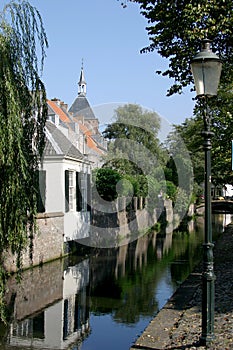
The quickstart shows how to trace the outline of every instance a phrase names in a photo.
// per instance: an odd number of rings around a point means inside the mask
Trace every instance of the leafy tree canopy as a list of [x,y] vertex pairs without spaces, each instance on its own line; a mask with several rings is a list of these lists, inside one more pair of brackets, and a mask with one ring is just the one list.
[[[94,181],[96,189],[97,192],[99,196],[101,196],[104,200],[111,201],[115,200],[117,197],[117,193],[116,188],[118,183],[122,178],[122,177],[117,171],[110,168],[101,168],[99,169],[95,169],[93,173]],[[93,194],[95,199],[95,191]]]
[[164,156],[159,145],[158,134],[160,126],[160,118],[156,113],[144,109],[138,105],[133,104],[129,104],[118,108],[116,111],[115,122],[108,125],[103,133],[104,137],[109,140],[109,151],[105,162],[110,166],[117,169],[122,173],[135,174],[151,173],[159,166],[159,162],[164,162],[163,158]]
[[[200,48],[200,40],[203,40],[206,36],[213,41],[213,50],[219,55],[223,62],[223,68],[221,80],[225,85],[232,85],[233,67],[233,33],[232,29],[233,25],[233,4],[232,0],[204,0],[200,1],[196,0],[191,1],[187,0],[175,0],[171,1],[163,0],[130,0],[139,4],[142,14],[148,21],[148,25],[147,30],[151,44],[142,50],[142,52],[148,52],[156,50],[161,56],[169,60],[169,66],[164,72],[157,70],[157,73],[173,79],[174,83],[168,91],[168,95],[175,93],[181,93],[183,88],[189,85],[193,80],[190,70],[189,64],[191,59],[197,52]],[[122,3],[126,6],[126,0]]]
[[[212,104],[209,100],[210,107],[208,113],[210,114],[212,121],[212,125],[211,130],[214,134],[212,138],[212,184],[222,186],[228,183],[233,183],[232,162],[232,129],[233,117],[231,112],[233,107],[232,105],[233,101],[232,91],[220,91],[218,96]],[[178,135],[184,142],[191,156],[195,182],[199,185],[204,182],[204,163],[203,140],[202,133],[203,129],[202,108],[196,108],[196,117],[187,119],[180,125],[175,125],[174,130],[169,136],[167,140],[172,153],[175,151],[178,145],[177,139]]]
[[[110,140],[109,145],[109,151],[105,160],[105,166],[116,170],[123,175],[133,175],[140,185],[137,191],[133,180],[129,180],[133,186],[135,195],[147,196],[148,200],[148,205],[151,209],[157,205],[158,195],[162,192],[163,196],[172,198],[172,200],[178,202],[182,193],[181,203],[183,203],[183,207],[179,206],[179,208],[175,206],[175,210],[180,213],[187,206],[190,199],[190,192],[192,191],[193,177],[192,166],[187,149],[182,139],[177,134],[176,146],[171,152],[173,159],[173,169],[171,169],[172,174],[168,174],[169,170],[167,164],[170,159],[167,150],[159,143],[158,136],[160,125],[160,120],[156,113],[145,111],[140,106],[130,104],[116,109],[116,121],[112,124],[108,125],[103,134]],[[172,181],[175,186],[170,183],[166,183],[166,179]],[[175,191],[176,186],[180,187],[179,193]],[[143,185],[142,179],[144,176],[144,181],[147,185]],[[175,178],[170,177],[175,174]],[[186,194],[186,200],[183,199]]]
[[[203,122],[201,118],[191,118],[186,120],[180,125],[174,125],[173,128],[174,131],[170,133],[167,139],[168,146],[170,149],[171,153],[179,153],[183,159],[180,144],[179,146],[179,141],[182,140],[187,148],[191,159],[194,173],[195,181],[199,184],[203,182],[204,170],[204,161],[203,146],[202,148],[203,143],[203,139],[201,133],[203,129]],[[172,168],[172,158],[169,163],[169,168]]]
[[[207,108],[212,121],[211,130],[214,134],[212,138],[212,183],[215,185],[220,185],[222,186],[226,184],[233,183],[232,160],[232,128],[233,118],[232,114],[233,106],[233,89],[223,89],[219,91],[218,96],[214,100],[210,99]],[[202,107],[196,110],[196,115],[199,120],[202,116]]]
[[[223,64],[218,96],[212,99],[208,99],[209,111],[212,124],[211,129],[215,135],[212,139],[212,182],[217,185],[233,182],[231,166],[231,144],[232,136],[231,127],[232,123],[233,63],[233,33],[232,29],[233,23],[233,2],[229,0],[206,0],[200,1],[176,0],[172,1],[160,0],[124,0],[121,5],[125,6],[130,1],[139,4],[142,14],[148,21],[147,29],[150,41],[150,45],[144,48],[141,52],[157,51],[162,57],[168,60],[168,67],[162,72],[157,67],[157,73],[173,79],[174,84],[168,89],[168,94],[181,93],[184,87],[188,86],[194,81],[190,69],[190,61],[200,49],[200,42],[207,36],[212,42],[212,50],[218,54]],[[196,120],[186,120],[182,126],[176,128],[172,136],[172,147],[175,147],[176,132],[179,131],[190,152],[193,164],[196,183],[201,183],[203,179],[204,168],[201,131],[203,127],[203,104],[198,100],[194,112]]]

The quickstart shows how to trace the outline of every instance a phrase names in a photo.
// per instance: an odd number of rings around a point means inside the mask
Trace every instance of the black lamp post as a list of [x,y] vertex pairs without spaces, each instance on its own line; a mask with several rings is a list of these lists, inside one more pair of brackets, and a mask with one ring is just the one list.
[[195,56],[191,62],[191,68],[194,80],[197,98],[203,100],[204,107],[204,127],[203,136],[204,140],[203,147],[205,155],[205,240],[203,246],[203,262],[202,285],[202,329],[201,342],[206,345],[214,339],[214,290],[215,278],[213,264],[213,252],[212,233],[211,200],[211,137],[213,134],[210,129],[210,116],[207,109],[207,102],[208,98],[217,95],[217,91],[221,73],[222,64],[218,56],[211,51],[210,46],[210,41],[205,39],[202,46],[202,50]]

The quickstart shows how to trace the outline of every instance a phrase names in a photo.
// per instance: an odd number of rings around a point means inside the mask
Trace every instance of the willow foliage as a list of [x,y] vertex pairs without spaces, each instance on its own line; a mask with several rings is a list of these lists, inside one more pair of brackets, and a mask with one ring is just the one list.
[[0,14],[0,135],[0,255],[2,268],[4,252],[8,251],[17,255],[17,267],[21,268],[21,259],[23,250],[32,238],[35,226],[35,219],[37,200],[36,171],[43,151],[44,141],[44,127],[47,113],[45,88],[40,78],[40,73],[42,69],[47,45],[47,38],[39,12],[26,1],[10,1]]

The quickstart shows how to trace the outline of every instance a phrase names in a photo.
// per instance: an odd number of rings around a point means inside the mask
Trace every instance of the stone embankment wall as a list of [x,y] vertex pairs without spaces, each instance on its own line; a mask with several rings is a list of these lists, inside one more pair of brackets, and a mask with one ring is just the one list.
[[[172,200],[159,201],[156,209],[148,209],[148,204],[145,199],[135,197],[131,200],[127,202],[127,198],[119,198],[117,202],[113,204],[112,212],[108,213],[94,209],[92,213],[92,226],[94,229],[90,231],[90,237],[85,241],[88,246],[108,247],[113,246],[126,244],[132,239],[131,235],[135,235],[135,239],[145,232],[146,230],[154,225],[162,215],[167,223],[173,223],[175,219],[173,212],[172,204]],[[33,261],[31,262],[29,256],[29,250],[25,251],[23,255],[23,268],[39,265],[45,262],[57,259],[66,254],[64,240],[64,213],[45,213],[43,214],[38,214],[37,220],[38,226],[38,231],[35,235],[33,242]],[[7,270],[12,272],[16,271],[16,257],[11,254],[6,253],[4,263]],[[171,231],[175,227],[171,225]]]
[[[64,253],[64,234],[63,221],[64,213],[45,213],[43,214],[38,214],[37,221],[38,227],[38,231],[35,235],[33,242],[33,261],[32,263],[29,257],[29,250],[25,251],[23,255],[22,264],[23,262],[23,268],[29,268],[32,264],[36,266],[42,263],[61,257]],[[12,272],[16,271],[16,257],[11,254],[6,253],[4,261],[4,265],[8,271]]]
[[92,213],[92,223],[93,229],[90,233],[90,238],[84,244],[101,247],[111,247],[126,244],[135,236],[135,239],[142,235],[147,230],[157,223],[161,215],[162,215],[167,222],[173,222],[173,217],[172,200],[158,200],[157,208],[150,208],[150,204],[145,199],[134,197],[133,200],[123,197],[111,203],[112,209],[108,204],[108,212],[104,212],[104,210],[98,210],[98,206],[96,205]]
[[[172,231],[179,226],[181,219],[177,214],[174,214],[172,200],[168,199],[164,200],[158,199],[156,207],[152,209],[145,199],[135,197],[130,201],[123,197],[112,203],[112,209],[108,205],[109,212],[98,210],[98,206],[94,206],[95,208],[92,213],[92,220],[93,230],[90,231],[90,237],[83,243],[91,246],[104,247],[111,247],[126,244],[133,239],[133,237],[137,238],[144,234],[145,232],[159,221],[167,223],[167,232]],[[187,215],[191,217],[194,215],[194,204],[191,204],[188,210]]]
[[[130,222],[136,218],[141,221],[142,226],[148,225],[155,224],[160,216],[160,215],[164,215],[167,222],[173,222],[173,212],[172,201],[168,199],[163,201],[164,200],[158,201],[156,208],[151,209],[149,208],[147,200],[144,198],[133,197],[133,199],[129,201],[126,197],[121,197],[116,200],[118,201],[111,203],[111,209],[109,204],[108,207],[108,211],[98,210],[98,206],[95,204],[92,214],[92,223],[97,226],[107,227],[118,226],[123,226],[126,224],[130,225]],[[142,220],[141,216],[142,212],[145,216]]]

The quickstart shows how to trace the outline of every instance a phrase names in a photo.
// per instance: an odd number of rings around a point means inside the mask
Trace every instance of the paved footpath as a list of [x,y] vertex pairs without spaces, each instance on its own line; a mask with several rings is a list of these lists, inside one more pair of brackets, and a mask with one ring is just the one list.
[[206,349],[233,350],[233,224],[229,224],[222,235],[215,244],[214,253],[214,271],[216,276],[215,291],[215,340],[207,347],[201,346],[199,342],[201,331],[201,273],[202,265],[201,263],[175,293],[163,308],[150,323],[143,333],[137,340],[130,350],[141,349],[139,350],[184,349],[197,349],[202,350]]

